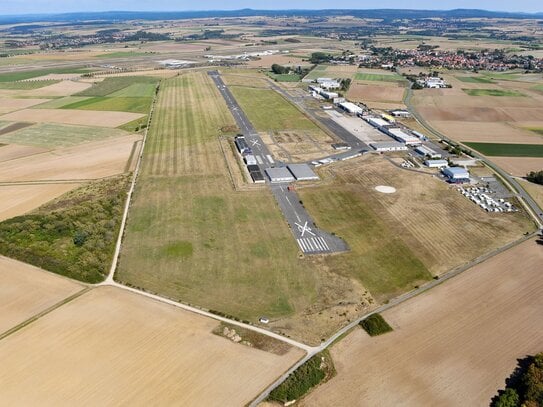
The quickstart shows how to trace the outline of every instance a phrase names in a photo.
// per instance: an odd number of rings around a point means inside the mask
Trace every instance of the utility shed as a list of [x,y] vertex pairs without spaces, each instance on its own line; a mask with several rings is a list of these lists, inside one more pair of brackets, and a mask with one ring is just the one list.
[[276,168],[269,168],[265,169],[266,174],[272,183],[291,182],[295,181],[295,179],[291,172],[285,167],[280,167]]
[[307,164],[291,164],[287,167],[297,181],[318,180],[319,178]]

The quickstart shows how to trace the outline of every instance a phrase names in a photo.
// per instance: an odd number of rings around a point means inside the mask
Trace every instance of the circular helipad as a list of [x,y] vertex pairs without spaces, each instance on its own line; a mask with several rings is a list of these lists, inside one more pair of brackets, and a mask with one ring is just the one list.
[[379,185],[381,186],[376,186],[375,189],[376,191],[387,194],[391,194],[396,192],[396,189],[393,187],[389,186],[385,186]]

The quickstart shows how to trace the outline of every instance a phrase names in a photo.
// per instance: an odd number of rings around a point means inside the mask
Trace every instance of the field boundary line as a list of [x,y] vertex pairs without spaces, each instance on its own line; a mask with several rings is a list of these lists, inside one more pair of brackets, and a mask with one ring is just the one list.
[[13,334],[34,322],[64,305],[74,300],[88,292],[94,288],[93,286],[86,286],[81,290],[64,299],[44,310],[38,313],[15,326],[4,332],[0,334],[0,340],[1,340]]

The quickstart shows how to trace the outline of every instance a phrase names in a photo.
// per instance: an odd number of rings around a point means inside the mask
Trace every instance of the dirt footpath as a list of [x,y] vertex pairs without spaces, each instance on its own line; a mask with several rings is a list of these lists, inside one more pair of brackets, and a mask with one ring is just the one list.
[[305,402],[304,406],[463,406],[486,406],[500,388],[504,388],[505,380],[516,367],[517,359],[543,351],[543,271],[543,247],[531,240],[497,256],[434,289],[384,313],[384,317],[396,330],[381,337],[371,338],[360,328],[331,349],[338,375],[311,394]]

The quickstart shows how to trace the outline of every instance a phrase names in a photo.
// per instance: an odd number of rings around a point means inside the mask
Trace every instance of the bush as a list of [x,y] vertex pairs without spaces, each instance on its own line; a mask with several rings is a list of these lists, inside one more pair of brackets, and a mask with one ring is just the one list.
[[527,180],[534,183],[538,184],[543,185],[543,169],[542,171],[534,172],[533,171],[527,174]]
[[313,387],[319,384],[322,380],[331,375],[334,371],[330,357],[327,353],[322,353],[316,355],[310,359],[293,372],[285,381],[271,392],[268,399],[285,403],[286,402],[298,399],[304,395]]
[[360,322],[360,326],[371,336],[377,336],[389,332],[393,330],[391,326],[387,323],[381,315],[377,313],[371,315],[364,320]]

